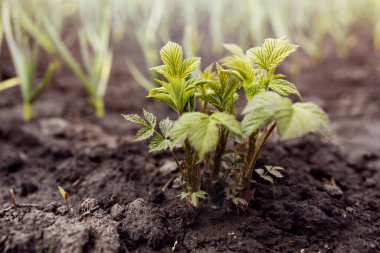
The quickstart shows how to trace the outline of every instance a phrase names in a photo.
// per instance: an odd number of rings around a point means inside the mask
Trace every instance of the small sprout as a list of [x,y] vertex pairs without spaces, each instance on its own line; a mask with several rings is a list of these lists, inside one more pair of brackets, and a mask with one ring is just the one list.
[[198,206],[199,208],[199,199],[206,199],[207,197],[206,198],[207,193],[203,191],[200,191],[196,192],[192,192],[194,193],[188,192],[183,192],[178,196],[181,197],[181,200],[185,199],[185,198],[189,200],[192,205],[197,208]]
[[15,194],[13,189],[10,189],[9,192],[11,200],[13,206],[15,211],[17,211],[17,204]]
[[282,178],[283,176],[281,172],[280,171],[284,170],[284,169],[278,166],[269,166],[267,165],[266,164],[265,169],[258,168],[260,169],[255,169],[255,172],[263,179],[272,183],[274,183],[274,178]]
[[58,187],[59,191],[67,206],[68,207],[69,207],[68,202],[68,200],[70,196],[69,192],[65,191],[63,187],[59,186]]

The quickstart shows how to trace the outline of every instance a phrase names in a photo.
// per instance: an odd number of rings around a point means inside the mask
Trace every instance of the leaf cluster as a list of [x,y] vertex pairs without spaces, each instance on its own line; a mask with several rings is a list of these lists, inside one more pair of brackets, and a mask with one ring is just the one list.
[[[161,86],[150,91],[148,97],[156,98],[165,102],[178,113],[179,117],[175,122],[167,119],[159,123],[160,132],[156,130],[156,118],[150,113],[144,110],[144,119],[135,114],[124,116],[128,120],[143,127],[136,134],[136,141],[152,138],[149,145],[150,151],[169,150],[176,161],[186,185],[188,191],[182,194],[193,206],[197,207],[200,199],[204,199],[206,195],[203,190],[212,188],[219,183],[226,185],[226,201],[245,208],[251,199],[251,178],[254,171],[263,179],[271,182],[282,176],[280,167],[265,166],[265,169],[255,169],[255,164],[262,147],[273,130],[277,128],[277,132],[281,141],[299,137],[310,132],[329,133],[329,117],[314,103],[294,102],[287,96],[293,95],[302,100],[296,85],[284,79],[284,75],[276,73],[276,69],[281,62],[299,47],[284,39],[267,39],[262,46],[249,49],[245,54],[239,46],[226,43],[225,48],[232,54],[220,60],[222,65],[216,64],[216,69],[211,65],[202,72],[196,74],[201,59],[196,57],[183,59],[183,53],[180,44],[169,42],[159,51],[163,64],[151,69],[161,75],[163,79],[155,79]],[[238,91],[244,90],[247,103],[241,114],[242,120],[237,120],[238,110],[236,103],[239,99]],[[178,147],[184,151],[183,161],[179,161],[173,150]],[[202,186],[202,182],[207,184]]]

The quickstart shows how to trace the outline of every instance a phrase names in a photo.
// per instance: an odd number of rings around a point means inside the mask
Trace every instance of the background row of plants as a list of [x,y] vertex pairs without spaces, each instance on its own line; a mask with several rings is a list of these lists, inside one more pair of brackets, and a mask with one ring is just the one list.
[[[265,38],[287,36],[294,42],[301,45],[304,52],[313,59],[319,61],[324,59],[323,48],[327,40],[332,40],[336,46],[338,56],[346,57],[350,48],[361,42],[361,37],[356,31],[365,26],[373,41],[374,49],[380,49],[380,2],[376,0],[336,0],[332,1],[276,0],[254,0],[240,1],[216,0],[204,1],[200,0],[186,1],[164,0],[80,0],[0,0],[1,15],[0,26],[0,43],[5,42],[11,54],[15,77],[1,82],[0,91],[19,85],[22,94],[25,121],[33,116],[33,105],[62,65],[68,66],[88,91],[91,103],[98,117],[103,117],[105,110],[103,102],[113,62],[113,50],[117,44],[129,43],[139,45],[142,57],[135,59],[126,55],[118,56],[124,58],[125,66],[139,83],[147,89],[155,88],[155,84],[150,81],[157,74],[146,71],[159,63],[158,49],[168,41],[174,38],[183,45],[185,57],[190,57],[211,51],[217,60],[222,54],[224,42],[234,42],[246,48],[262,44]],[[42,75],[37,75],[37,70],[41,68],[41,53],[48,55],[49,62]],[[80,54],[74,54],[72,48],[79,45]],[[294,60],[293,65],[298,66]]]

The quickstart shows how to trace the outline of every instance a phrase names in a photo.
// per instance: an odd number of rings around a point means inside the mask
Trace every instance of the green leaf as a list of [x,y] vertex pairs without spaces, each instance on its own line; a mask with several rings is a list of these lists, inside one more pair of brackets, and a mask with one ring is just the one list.
[[214,80],[214,78],[216,74],[213,70],[212,71],[214,65],[213,63],[211,64],[207,67],[206,67],[202,73],[199,74],[200,78],[208,80]]
[[198,207],[199,203],[199,199],[206,199],[206,197],[207,193],[203,191],[199,191],[197,192],[193,192],[191,195],[191,200],[192,204],[196,207]]
[[274,182],[273,178],[271,176],[267,175],[261,175],[260,177],[267,181],[268,181],[273,184]]
[[186,78],[191,74],[199,67],[200,63],[200,57],[192,57],[184,60],[181,65],[179,71],[179,78]]
[[223,47],[227,50],[234,55],[238,56],[239,57],[243,57],[244,59],[245,55],[242,49],[242,48],[235,44],[231,43],[226,43],[222,45],[224,46]]
[[173,127],[175,122],[174,121],[169,119],[170,118],[167,118],[163,120],[159,123],[159,127],[161,131],[161,132],[165,138],[168,138],[171,130]]
[[204,191],[201,190],[197,192],[192,193],[195,195],[199,198],[204,199],[206,199],[207,193]]
[[[227,118],[232,121],[235,119],[225,115],[221,114],[215,118],[206,114],[197,112],[187,113],[183,114],[175,124],[169,136],[173,139],[174,143],[182,142],[187,139],[189,140],[191,144],[199,154],[200,160],[203,160],[205,154],[209,152],[214,150],[216,147],[219,135],[219,130],[218,125],[222,125],[220,121],[223,118]],[[227,126],[234,131],[239,132],[239,128],[236,123],[231,123],[231,124],[223,122],[223,124]]]
[[153,128],[153,130],[156,126],[156,118],[153,114],[149,112],[144,109],[143,108],[143,112],[144,116],[146,119],[151,128]]
[[65,191],[63,187],[59,186],[58,185],[58,189],[62,197],[66,202],[70,196],[69,192]]
[[246,82],[254,82],[255,72],[252,66],[246,58],[242,58],[235,56],[228,56],[230,57],[225,57],[222,61],[224,66],[234,70],[238,71],[241,76],[243,77]]
[[191,202],[194,207],[198,207],[199,203],[199,199],[206,199],[206,197],[207,193],[203,191],[199,191],[197,192],[181,192],[181,194],[179,196],[181,199],[182,200],[186,198],[191,197]]
[[242,129],[240,123],[236,120],[234,115],[223,112],[217,112],[211,115],[211,119],[215,121],[220,125],[222,125],[232,132],[239,135],[242,135]]
[[151,137],[154,133],[154,129],[149,127],[145,127],[141,129],[137,132],[135,137],[135,141],[140,141],[145,140]]
[[255,172],[261,176],[264,175],[265,171],[264,169],[258,168],[260,169],[255,169]]
[[262,92],[254,97],[247,105],[243,112],[245,116],[242,122],[243,132],[248,135],[259,129],[274,120],[276,122],[278,131],[280,136],[280,140],[285,140],[298,137],[310,132],[323,132],[329,130],[329,121],[327,116],[320,107],[312,103],[298,103],[292,104],[290,99],[282,97],[274,92]]
[[133,114],[123,115],[122,113],[122,115],[125,119],[129,121],[143,126],[148,127],[149,125],[145,120],[138,115],[137,114]]
[[176,105],[175,104],[172,99],[172,98],[169,94],[161,93],[155,93],[157,94],[152,93],[151,95],[151,92],[148,96],[148,97],[153,98],[154,98],[164,101],[166,103],[175,110],[177,109]]
[[292,83],[286,80],[282,79],[274,79],[270,81],[269,86],[270,89],[281,95],[288,96],[292,94],[298,95],[297,96],[301,99],[302,99],[301,95],[298,90],[296,86]]
[[321,133],[329,129],[329,120],[327,115],[321,108],[316,105],[312,103],[296,103],[290,107],[279,107],[275,114],[275,118],[277,125],[278,132],[281,140],[285,140],[298,137],[310,132],[319,132]]
[[165,65],[161,65],[159,66],[158,66],[150,68],[150,70],[155,71],[160,74],[168,78],[169,77],[173,75],[169,67]]
[[182,142],[188,138],[189,133],[192,129],[200,120],[209,118],[208,117],[208,115],[198,112],[195,112],[191,113],[186,113],[181,116],[175,123],[170,133],[170,137],[172,138],[174,142]]
[[200,160],[203,160],[205,154],[215,149],[218,141],[218,128],[216,122],[208,117],[196,123],[193,127],[188,136],[190,142],[193,147],[197,150]]
[[284,170],[284,169],[278,166],[269,166],[267,165],[265,166],[267,170],[269,173],[277,178],[282,178],[283,176],[281,172],[279,171],[283,170]]
[[262,92],[257,95],[248,103],[246,107],[243,111],[243,114],[246,114],[242,122],[242,126],[245,136],[249,135],[265,126],[274,120],[274,115],[278,107],[279,108],[291,108],[291,100],[282,97],[274,92]]
[[244,199],[238,197],[234,197],[233,199],[232,197],[232,201],[235,205],[239,205],[248,206],[248,202]]
[[13,77],[15,78],[6,79],[8,80],[2,81],[0,83],[0,92],[7,89],[11,88],[20,84],[20,81],[18,77]]
[[149,152],[159,151],[169,149],[171,149],[172,145],[172,143],[170,140],[166,139],[163,137],[159,135],[156,135],[151,141],[149,145]]
[[179,74],[179,69],[180,69],[183,57],[183,53],[182,48],[179,44],[169,41],[160,51],[161,58],[167,68],[167,72],[171,74],[173,76],[177,76],[175,75]]
[[295,52],[298,47],[299,46],[289,43],[287,39],[283,37],[278,39],[266,39],[262,47],[257,47],[250,49],[247,53],[250,60],[258,67],[268,71],[271,69],[275,68],[288,56],[292,53]]
[[251,112],[255,112],[259,110],[264,110],[269,112],[273,114],[276,108],[280,104],[286,104],[282,106],[285,106],[291,104],[290,100],[286,98],[284,98],[274,92],[262,92],[256,96],[250,101],[249,101],[247,105],[243,111],[243,115]]
[[241,124],[244,134],[244,136],[248,136],[267,125],[273,120],[273,114],[267,111],[263,110],[258,110],[260,111],[250,113],[246,115],[243,119]]
[[181,192],[180,195],[177,196],[181,198],[181,200],[182,200],[191,195],[191,193],[189,192]]

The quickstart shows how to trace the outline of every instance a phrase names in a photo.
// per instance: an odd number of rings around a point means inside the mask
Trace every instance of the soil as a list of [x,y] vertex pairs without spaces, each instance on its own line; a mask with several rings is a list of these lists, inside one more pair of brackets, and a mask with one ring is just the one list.
[[[225,214],[220,207],[212,203],[205,203],[201,210],[193,210],[176,197],[182,191],[169,182],[179,174],[167,153],[149,154],[145,143],[132,142],[136,128],[122,120],[121,113],[141,112],[143,107],[158,113],[159,118],[168,115],[174,117],[162,104],[144,100],[145,91],[135,83],[121,61],[115,63],[106,99],[107,115],[102,121],[95,118],[83,88],[67,70],[63,70],[37,102],[35,119],[28,123],[22,123],[19,91],[15,89],[0,93],[0,252],[215,252],[380,252],[380,135],[379,64],[380,57],[367,48],[359,48],[343,61],[332,57],[321,64],[315,64],[305,61],[300,75],[290,77],[299,85],[305,100],[317,102],[329,113],[336,133],[335,142],[327,141],[313,135],[284,143],[268,142],[260,156],[257,167],[269,164],[285,167],[285,177],[272,184],[259,181],[254,199],[245,215]],[[57,188],[59,184],[71,194],[67,205],[62,199]],[[9,188],[15,190],[18,206],[14,211],[8,193]],[[7,68],[7,58],[2,56],[3,76],[13,76]],[[120,49],[133,53],[136,49],[131,47]]]

